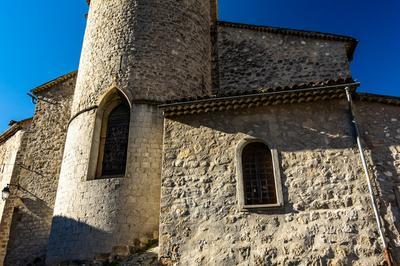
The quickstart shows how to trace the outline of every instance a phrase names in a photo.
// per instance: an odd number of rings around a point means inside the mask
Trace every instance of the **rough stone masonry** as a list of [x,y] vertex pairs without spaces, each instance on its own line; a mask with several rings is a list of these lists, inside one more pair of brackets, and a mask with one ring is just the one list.
[[[0,265],[106,265],[119,262],[123,265],[157,264],[178,265],[385,265],[382,241],[379,237],[366,180],[361,163],[345,93],[346,88],[351,91],[363,142],[385,236],[395,266],[400,264],[400,98],[358,93],[358,84],[351,76],[350,65],[358,41],[348,36],[218,21],[216,0],[91,0],[79,70],[50,81],[32,90],[38,101],[33,118],[15,123],[0,136],[0,174],[1,190],[10,184],[11,197],[0,202]],[[265,166],[273,171],[274,189],[283,195],[281,206],[242,206],[245,190],[240,147],[252,142],[262,142],[276,158]],[[126,158],[112,158],[116,162],[127,161],[124,174],[112,176],[98,174],[98,166],[104,162],[104,144],[113,137],[111,126],[122,118],[114,113],[122,103],[129,107],[129,133],[126,140]]]
[[[345,99],[320,103],[285,105],[211,114],[187,116],[167,120],[165,124],[161,211],[160,233],[161,256],[182,264],[211,265],[322,265],[381,265],[382,255],[365,179],[352,133]],[[242,210],[238,204],[235,152],[237,144],[243,139],[248,137],[260,139],[277,148],[279,154],[285,204],[283,208],[272,210]],[[399,171],[398,153],[399,141],[393,146],[385,146],[384,151],[370,152],[370,164],[376,165],[376,159],[386,155],[381,167],[390,168],[381,178],[385,178],[387,198],[381,210],[386,212],[387,223],[394,227],[399,215],[393,192],[392,179]],[[386,114],[387,120],[380,120],[382,106],[369,103],[367,111],[361,102],[362,118],[367,117],[373,124],[368,123],[363,119],[363,129],[371,135],[387,127],[395,128],[393,139],[399,136],[398,107],[389,108],[390,114]],[[392,244],[396,246],[400,238],[393,227]]]

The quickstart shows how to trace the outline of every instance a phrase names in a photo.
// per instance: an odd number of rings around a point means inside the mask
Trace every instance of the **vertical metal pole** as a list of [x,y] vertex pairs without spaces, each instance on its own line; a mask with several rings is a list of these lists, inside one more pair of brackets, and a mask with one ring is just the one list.
[[378,210],[375,197],[372,186],[371,180],[368,169],[367,163],[365,158],[364,149],[361,140],[360,133],[357,121],[354,112],[352,98],[351,93],[349,87],[345,88],[350,111],[353,125],[355,130],[357,143],[364,171],[366,177],[372,206],[377,224],[378,230],[383,246],[386,260],[389,266],[393,266],[392,260],[390,254],[386,241],[382,228],[381,218]]

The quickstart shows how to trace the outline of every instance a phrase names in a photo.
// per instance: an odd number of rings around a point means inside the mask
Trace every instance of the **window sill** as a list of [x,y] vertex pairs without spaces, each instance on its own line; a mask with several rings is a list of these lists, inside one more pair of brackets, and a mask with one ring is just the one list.
[[258,209],[271,209],[282,208],[284,206],[283,203],[278,203],[274,204],[268,204],[250,205],[243,205],[241,209],[245,211],[249,210]]
[[125,178],[125,175],[120,175],[116,176],[107,176],[97,177],[93,179],[87,181],[105,180],[121,179]]

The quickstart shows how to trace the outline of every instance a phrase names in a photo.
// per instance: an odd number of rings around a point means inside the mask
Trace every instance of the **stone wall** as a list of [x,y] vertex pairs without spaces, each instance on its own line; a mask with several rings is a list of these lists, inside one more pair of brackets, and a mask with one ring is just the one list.
[[384,218],[384,224],[389,244],[393,251],[396,261],[400,262],[400,106],[367,102],[357,102],[356,106],[362,137],[365,142],[366,149],[369,150],[371,161],[371,172],[374,176],[375,180],[375,184],[378,188],[379,204],[381,214]]
[[[162,146],[163,120],[154,102],[190,96],[211,94],[211,7],[215,1],[193,0],[174,1],[144,0],[91,0],[89,13],[72,108],[72,121],[68,133],[60,178],[61,182],[58,191],[48,260],[49,264],[71,259],[90,259],[100,253],[110,253],[115,246],[132,246],[136,240],[143,237],[153,238],[153,234],[157,234],[158,227]],[[97,141],[94,137],[98,129],[95,125],[96,115],[96,108],[110,91],[117,89],[121,91],[132,105],[128,165],[125,177],[117,179],[93,180],[88,179],[89,166],[96,163],[91,155],[93,144]]]
[[130,132],[126,173],[125,177],[102,179],[88,180],[90,157],[96,111],[86,112],[75,118],[70,125],[66,142],[66,146],[60,178],[60,182],[54,214],[53,224],[47,259],[49,265],[55,265],[62,261],[77,260],[92,260],[103,256],[107,257],[116,249],[121,248],[126,249],[129,255],[129,249],[134,248],[140,242],[144,243],[150,240],[158,238],[160,188],[163,120],[157,107],[145,104],[133,104],[131,111]]
[[[282,105],[200,115],[184,116],[166,120],[165,127],[160,228],[160,256],[164,262],[176,262],[180,265],[306,265],[313,263],[324,265],[379,265],[383,259],[382,252],[363,171],[352,133],[352,129],[345,99],[304,104]],[[285,207],[280,209],[251,211],[240,209],[238,203],[235,158],[236,145],[244,138],[249,136],[263,140],[276,148],[279,154]]]
[[40,100],[37,104],[32,124],[26,136],[27,142],[22,160],[18,168],[14,182],[20,184],[22,188],[19,192],[20,202],[17,212],[14,213],[5,262],[8,265],[25,265],[34,261],[43,263],[46,252],[59,176],[67,128],[70,117],[70,109],[76,78],[72,78],[50,89],[38,93],[45,101]]
[[289,86],[296,84],[344,78],[350,75],[346,46],[346,42],[337,41],[275,33],[266,32],[249,29],[232,27],[221,25],[218,28],[219,82],[219,93],[256,90],[270,88]]
[[[0,191],[8,185],[6,184],[14,184],[14,177],[18,167],[17,163],[18,164],[21,160],[23,154],[24,140],[24,136],[27,128],[22,128],[4,142],[0,144]],[[14,209],[14,199],[11,197],[8,201],[0,200],[0,265],[3,265],[4,259],[6,254],[12,220],[12,216]],[[15,188],[11,187],[12,192],[15,193]]]
[[[8,184],[10,184],[12,175],[14,171],[17,155],[20,150],[23,135],[25,134],[24,130],[20,130],[17,132],[5,142],[0,144],[0,189],[2,190]],[[3,213],[4,201],[0,201],[0,221]]]
[[160,1],[156,0],[91,0],[90,8],[80,64],[78,82],[74,103],[73,113],[96,104],[99,97],[113,85],[124,91],[130,100],[153,100],[158,101],[191,96],[209,94],[211,83],[211,44],[210,27],[211,17],[210,6],[214,1],[194,0],[185,0],[181,1],[169,0]]

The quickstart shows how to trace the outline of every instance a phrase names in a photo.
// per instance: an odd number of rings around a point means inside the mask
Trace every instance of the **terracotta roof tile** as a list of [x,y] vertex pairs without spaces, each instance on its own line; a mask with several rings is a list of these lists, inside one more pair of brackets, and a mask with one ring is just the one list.
[[392,96],[388,96],[375,94],[365,93],[357,93],[355,96],[356,100],[368,102],[372,102],[386,104],[396,105],[400,106],[400,97]]
[[229,90],[222,90],[218,92],[213,95],[209,95],[192,97],[183,98],[176,100],[168,101],[167,104],[172,103],[186,102],[191,101],[200,100],[204,100],[216,98],[236,96],[243,96],[257,94],[277,92],[289,92],[295,90],[307,88],[311,88],[322,87],[345,84],[354,83],[356,82],[350,77],[342,78],[341,77],[335,80],[326,80],[304,83],[293,84],[289,86],[264,87],[257,89],[246,89],[246,88],[238,90],[239,89]]
[[299,103],[340,98],[345,98],[346,94],[344,88],[349,87],[354,93],[359,84],[350,78],[345,79],[329,80],[322,82],[303,84],[297,84],[292,86],[271,88],[267,90],[247,94],[233,95],[220,95],[210,96],[207,98],[191,100],[183,100],[159,106],[164,111],[164,115],[168,117],[189,114],[196,114],[200,113],[245,108],[270,105]]
[[45,83],[31,90],[32,94],[36,94],[51,88],[67,80],[76,76],[77,76],[78,71],[74,71],[67,74],[61,76],[55,79]]
[[0,135],[0,144],[4,143],[6,141],[10,138],[17,132],[30,124],[32,120],[32,118],[28,118],[17,122],[13,121],[13,123],[10,123],[11,125],[5,132]]

